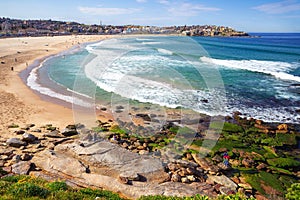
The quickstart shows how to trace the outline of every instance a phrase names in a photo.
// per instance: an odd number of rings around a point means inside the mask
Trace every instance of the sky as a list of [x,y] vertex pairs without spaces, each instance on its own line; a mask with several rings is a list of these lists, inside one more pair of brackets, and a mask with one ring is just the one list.
[[0,17],[6,17],[18,19],[48,19],[66,21],[74,21],[87,24],[98,24],[123,25],[131,24],[140,25],[160,26],[187,25],[219,25],[228,26],[242,31],[251,32],[300,32],[300,0],[201,0],[121,0],[117,1],[113,0],[8,0],[2,0],[0,3]]

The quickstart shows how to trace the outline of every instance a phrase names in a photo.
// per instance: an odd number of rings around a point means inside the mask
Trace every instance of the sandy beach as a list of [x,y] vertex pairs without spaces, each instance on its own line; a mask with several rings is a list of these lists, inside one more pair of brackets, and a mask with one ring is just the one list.
[[20,126],[30,123],[34,123],[39,126],[49,123],[61,128],[65,127],[68,124],[74,123],[72,110],[66,107],[49,102],[44,101],[24,84],[19,75],[20,72],[25,69],[37,60],[41,61],[46,57],[69,49],[74,46],[79,45],[83,43],[102,40],[112,36],[87,35],[81,35],[79,36],[68,36],[46,37],[37,37],[15,38],[0,39],[0,111],[0,127],[1,135],[4,136],[7,129],[7,126],[14,123]]

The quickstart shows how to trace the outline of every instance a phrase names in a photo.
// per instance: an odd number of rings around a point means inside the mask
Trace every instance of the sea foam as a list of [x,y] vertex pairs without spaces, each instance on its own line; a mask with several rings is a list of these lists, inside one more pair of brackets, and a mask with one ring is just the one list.
[[290,71],[300,66],[296,63],[291,63],[275,61],[271,61],[251,60],[229,60],[215,59],[206,57],[202,57],[199,59],[203,62],[204,62],[217,65],[235,69],[252,71],[253,72],[257,72],[266,74],[271,75],[278,79],[300,82],[300,77],[287,73]]

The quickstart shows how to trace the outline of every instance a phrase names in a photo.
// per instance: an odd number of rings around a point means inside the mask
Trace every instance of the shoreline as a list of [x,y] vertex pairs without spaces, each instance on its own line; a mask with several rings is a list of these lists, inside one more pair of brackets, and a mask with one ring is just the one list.
[[[72,110],[68,106],[57,104],[51,101],[46,101],[38,94],[28,87],[22,78],[22,71],[26,69],[31,69],[35,66],[39,66],[41,62],[47,58],[73,48],[76,45],[88,42],[94,42],[109,38],[110,36],[86,36],[63,36],[53,37],[15,38],[1,39],[0,42],[2,48],[0,50],[1,71],[0,72],[1,78],[0,82],[1,88],[0,90],[2,98],[0,105],[0,109],[2,114],[0,120],[0,130],[5,131],[8,125],[15,123],[22,125],[34,122],[40,125],[51,123],[56,126],[62,128],[69,124],[74,123]],[[1,134],[6,135],[11,133]]]

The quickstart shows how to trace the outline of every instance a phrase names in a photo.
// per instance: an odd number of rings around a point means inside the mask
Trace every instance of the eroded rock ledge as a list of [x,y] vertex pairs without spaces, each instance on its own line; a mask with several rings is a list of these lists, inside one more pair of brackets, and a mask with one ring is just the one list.
[[165,182],[169,176],[165,171],[163,164],[159,159],[150,156],[133,153],[122,148],[105,140],[100,140],[96,142],[88,142],[78,141],[71,143],[58,145],[52,150],[47,149],[36,154],[32,160],[33,163],[43,171],[32,172],[35,176],[52,175],[62,177],[76,185],[102,188],[114,191],[120,193],[126,197],[135,199],[143,195],[156,195],[179,196],[189,196],[197,194],[206,194],[200,189],[209,184],[203,183],[184,184],[176,182]]

